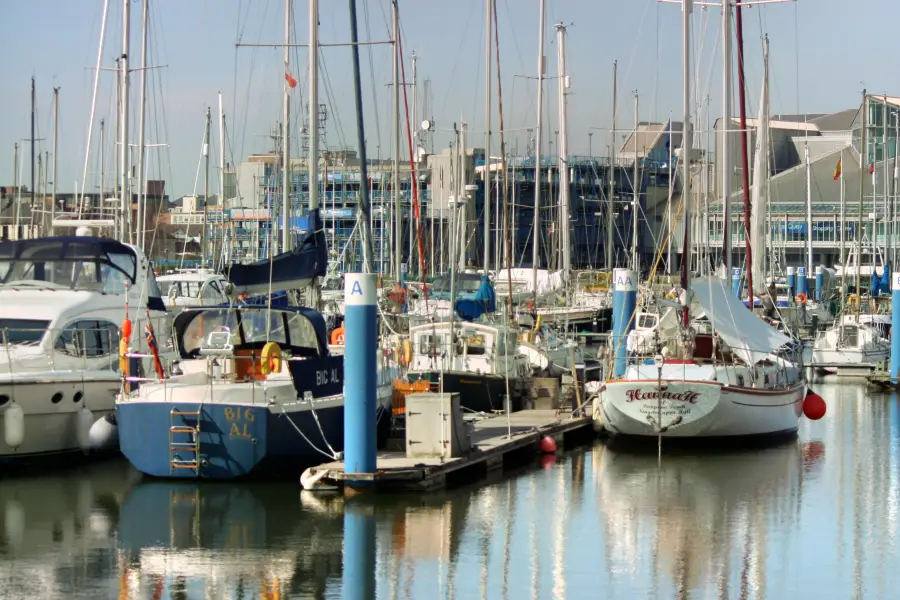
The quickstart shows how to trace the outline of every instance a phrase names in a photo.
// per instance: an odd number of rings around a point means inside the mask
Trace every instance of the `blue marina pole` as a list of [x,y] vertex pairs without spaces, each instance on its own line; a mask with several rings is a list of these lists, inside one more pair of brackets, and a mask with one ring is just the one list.
[[891,331],[890,335],[891,341],[890,370],[890,375],[893,379],[900,377],[900,272],[894,272],[891,277],[892,289],[892,308]]
[[636,272],[626,269],[614,269],[613,278],[614,291],[613,296],[613,329],[612,348],[615,358],[614,377],[623,377],[627,368],[627,335],[635,326],[634,319],[638,282]]
[[738,267],[733,267],[732,272],[733,292],[739,300],[742,295],[741,282],[741,269]]
[[820,265],[815,267],[815,297],[816,301],[820,302],[823,300],[824,290],[824,268]]
[[808,298],[808,286],[807,275],[805,265],[797,268],[796,285],[796,294],[805,294]]
[[343,520],[344,524],[342,595],[343,600],[368,600],[376,597],[376,526],[373,505],[363,504],[357,499],[345,503]]
[[793,298],[796,293],[796,286],[795,269],[791,266],[786,267],[786,281],[788,288],[790,297]]
[[374,473],[376,468],[376,393],[377,385],[376,274],[347,274],[345,276],[345,294],[344,409],[344,470],[347,475],[358,473]]

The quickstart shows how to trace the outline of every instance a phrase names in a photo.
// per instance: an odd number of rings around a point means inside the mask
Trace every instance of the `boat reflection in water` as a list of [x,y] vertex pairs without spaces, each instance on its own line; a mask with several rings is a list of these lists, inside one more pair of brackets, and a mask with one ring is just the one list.
[[87,465],[60,476],[19,477],[4,479],[0,486],[0,598],[104,598],[115,592],[109,583],[115,580],[116,560],[115,536],[119,505],[128,487],[133,484],[137,474],[124,460]]
[[294,486],[243,485],[197,482],[147,481],[134,488],[122,504],[118,540],[123,555],[122,598],[176,597],[192,589],[191,598],[200,589],[206,598],[245,597],[277,598],[295,594],[312,597],[322,597],[330,578],[341,577],[343,528],[341,498],[313,498],[301,504]]
[[[765,546],[774,524],[785,524],[793,520],[802,486],[803,459],[797,441],[756,452],[692,455],[662,455],[620,453],[601,447],[594,449],[594,464],[598,474],[598,497],[607,521],[606,557],[615,572],[640,575],[634,584],[650,586],[647,592],[669,598],[671,586],[680,596],[719,597],[720,592],[750,587],[753,597],[764,597],[765,584]],[[649,581],[647,566],[654,575]]]

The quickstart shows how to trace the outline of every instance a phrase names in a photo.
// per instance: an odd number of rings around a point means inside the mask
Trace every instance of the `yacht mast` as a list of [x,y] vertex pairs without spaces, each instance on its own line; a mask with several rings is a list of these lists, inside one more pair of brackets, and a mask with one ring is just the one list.
[[[862,252],[862,234],[864,191],[865,174],[864,167],[868,158],[867,114],[868,110],[868,100],[865,88],[862,93],[861,118],[861,130],[859,154],[859,168],[860,172],[858,213],[856,237],[857,245],[855,263],[855,292],[857,297],[856,308],[856,317],[858,322],[860,310],[859,296],[861,295],[861,273],[860,275]],[[873,258],[873,275],[874,273],[874,256]]]
[[[691,275],[690,271],[691,253],[691,184],[690,159],[692,148],[692,134],[690,125],[691,107],[690,87],[691,83],[690,60],[690,15],[692,11],[693,0],[682,0],[682,12],[683,54],[682,58],[683,72],[683,123],[681,164],[682,168],[682,192],[684,207],[684,246],[682,258],[681,281],[681,286],[686,292],[686,301],[689,306],[690,298],[690,283]],[[683,315],[683,322],[686,326],[689,319],[689,308],[685,308]]]
[[[291,82],[286,75],[283,87],[283,117],[282,144],[282,252],[291,252],[293,244],[292,229],[293,224],[290,197],[290,99]],[[292,0],[285,0],[284,44],[283,49],[285,75],[290,74],[290,41]],[[318,155],[314,151],[315,128],[310,134],[310,166]],[[312,95],[314,71],[310,70],[311,112],[315,104]],[[311,65],[316,54],[316,49],[311,35],[310,47]],[[311,203],[315,186],[315,179],[310,179],[309,187]],[[310,0],[310,7],[311,19],[315,10],[316,0]],[[310,32],[314,30],[314,24],[311,20],[310,26]],[[221,112],[221,96],[220,98],[220,114]],[[224,171],[219,177],[224,177]],[[223,201],[220,196],[219,203]]]
[[[53,173],[49,231],[51,236],[54,234],[53,220],[55,217],[58,172],[57,167],[58,143],[59,104],[59,87],[53,87],[54,103],[54,126],[53,149]],[[102,175],[101,177],[101,200],[102,198]],[[101,161],[101,173],[102,171],[102,159]],[[101,122],[101,131],[102,129],[102,120]]]
[[[484,271],[486,276],[490,268],[491,206],[490,184],[491,158],[491,86],[492,64],[491,52],[492,46],[492,30],[493,0],[485,0],[485,157],[483,178],[484,184]],[[497,266],[499,270],[499,259]]]
[[732,124],[731,111],[732,97],[732,64],[731,28],[732,0],[722,0],[723,71],[723,98],[721,146],[722,175],[721,184],[722,188],[723,218],[723,233],[722,260],[727,276],[731,275],[732,258],[731,245],[731,180],[732,174],[730,152],[730,131]]
[[142,0],[142,27],[141,50],[139,120],[138,163],[137,167],[138,173],[137,211],[136,224],[136,242],[139,248],[145,251],[146,215],[145,174],[144,170],[145,156],[145,120],[146,91],[148,20],[149,0]]
[[570,80],[566,68],[566,28],[561,22],[555,25],[557,37],[557,50],[559,129],[560,135],[558,145],[559,167],[558,171],[559,181],[559,195],[560,209],[559,213],[560,227],[560,243],[562,263],[563,281],[568,281],[568,276],[571,268],[570,245],[569,193],[569,166],[567,124],[567,109],[566,92],[570,84]]
[[537,271],[539,267],[540,215],[541,166],[542,136],[543,85],[544,67],[544,43],[545,9],[546,0],[539,0],[540,13],[539,22],[538,64],[537,115],[537,121],[535,135],[535,176],[534,207],[532,239],[532,291],[535,301],[537,294]]
[[606,258],[607,266],[611,275],[615,264],[613,253],[613,243],[615,223],[614,216],[614,208],[615,186],[616,176],[615,172],[616,154],[616,118],[617,96],[617,61],[614,61],[613,68],[612,103],[612,123],[610,132],[611,136],[609,173],[609,192],[606,225]]
[[205,165],[204,170],[204,190],[203,219],[201,225],[201,255],[200,257],[201,265],[205,265],[208,253],[207,229],[208,217],[209,189],[209,179],[210,159],[209,155],[211,120],[211,110],[208,106],[206,113],[206,118],[203,149],[203,153]]
[[[224,182],[225,174],[225,148],[226,144],[225,133],[225,117],[223,105],[223,97],[221,91],[218,94],[218,101],[219,113],[218,117],[219,125],[219,169],[220,173],[218,191],[219,189],[219,207],[223,214],[226,209],[225,200]],[[224,219],[219,221],[221,229],[222,251],[220,257],[224,257],[227,252],[226,239],[226,223]]]
[[636,273],[640,273],[640,269],[638,247],[639,232],[640,194],[639,161],[638,150],[639,128],[639,96],[637,90],[634,93],[634,116],[635,122],[634,137],[633,141],[634,145],[634,155],[632,189],[633,193],[632,236],[632,258],[631,260],[632,268]]
[[120,194],[120,218],[119,237],[120,241],[128,241],[133,236],[129,225],[131,208],[129,149],[129,93],[130,89],[129,64],[130,40],[131,0],[123,0],[123,25],[122,54],[120,58],[120,70],[119,74],[120,86],[120,123],[119,172],[121,189]]
[[399,21],[397,0],[392,0],[393,46],[393,62],[392,66],[393,72],[393,141],[392,194],[394,209],[394,259],[393,273],[395,281],[400,281],[401,275],[402,251],[402,215],[399,166],[400,154],[400,134],[399,63],[400,59],[399,52]]

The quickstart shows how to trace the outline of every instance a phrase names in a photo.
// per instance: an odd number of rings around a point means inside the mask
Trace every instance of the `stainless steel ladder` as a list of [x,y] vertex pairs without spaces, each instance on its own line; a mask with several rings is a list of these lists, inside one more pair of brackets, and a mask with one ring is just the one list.
[[[200,419],[201,411],[183,411],[173,408],[170,413],[169,447],[170,473],[174,473],[176,469],[192,469],[195,474],[199,474],[200,460]],[[178,417],[192,417],[196,419],[195,426],[185,425],[176,425],[174,419]],[[193,455],[192,459],[187,460],[175,455],[179,452],[185,452]],[[180,441],[179,436],[191,435],[191,442]]]

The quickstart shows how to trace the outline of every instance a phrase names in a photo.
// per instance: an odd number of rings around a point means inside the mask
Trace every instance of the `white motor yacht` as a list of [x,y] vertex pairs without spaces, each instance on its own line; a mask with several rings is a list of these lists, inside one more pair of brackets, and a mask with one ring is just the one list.
[[208,269],[193,269],[159,276],[157,280],[163,296],[163,301],[168,310],[177,312],[188,307],[197,307],[227,304],[229,300],[230,285],[224,276]]
[[[42,238],[0,243],[0,410],[4,423],[4,434],[0,442],[0,463],[78,454],[90,447],[89,432],[93,423],[113,411],[122,380],[120,369],[120,327],[129,317],[133,332],[127,344],[133,351],[149,355],[145,334],[150,322],[156,340],[169,340],[170,333],[165,309],[150,263],[140,249],[110,239],[81,235]],[[153,371],[153,359],[134,360],[134,376]]]

